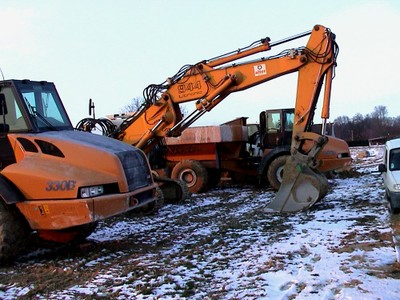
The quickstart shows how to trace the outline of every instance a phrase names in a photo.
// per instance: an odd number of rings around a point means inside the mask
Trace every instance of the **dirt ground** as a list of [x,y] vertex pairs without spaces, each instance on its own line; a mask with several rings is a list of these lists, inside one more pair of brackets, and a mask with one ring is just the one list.
[[304,299],[341,299],[345,298],[384,299],[395,299],[399,291],[400,268],[397,261],[396,230],[400,222],[388,212],[381,176],[375,169],[381,157],[380,148],[375,148],[367,155],[358,157],[360,149],[353,149],[356,166],[351,176],[338,176],[330,180],[330,193],[320,202],[307,211],[291,215],[267,214],[263,209],[275,195],[270,189],[258,189],[252,186],[234,186],[227,182],[222,182],[217,189],[203,194],[194,195],[182,205],[166,205],[154,216],[138,216],[124,215],[100,223],[98,229],[81,245],[53,246],[33,244],[28,253],[20,257],[10,265],[0,268],[0,299]]

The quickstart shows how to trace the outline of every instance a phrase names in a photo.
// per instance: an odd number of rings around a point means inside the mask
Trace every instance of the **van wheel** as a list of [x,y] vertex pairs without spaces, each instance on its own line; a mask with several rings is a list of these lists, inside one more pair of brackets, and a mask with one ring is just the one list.
[[284,166],[288,157],[290,157],[287,155],[283,155],[274,159],[270,164],[268,168],[267,174],[267,178],[270,185],[274,190],[279,190],[283,177],[283,172]]
[[188,188],[191,193],[197,193],[206,191],[208,186],[208,173],[206,168],[199,162],[195,160],[183,160],[174,166],[171,174],[171,178],[176,179],[182,180],[187,184]]
[[26,249],[28,237],[31,230],[30,229],[26,221],[19,212],[15,206],[5,204],[0,198],[0,264],[2,265],[9,262],[13,258],[17,256]]
[[390,210],[390,212],[393,214],[400,214],[400,203],[393,200],[392,198],[388,197],[387,198],[389,202]]

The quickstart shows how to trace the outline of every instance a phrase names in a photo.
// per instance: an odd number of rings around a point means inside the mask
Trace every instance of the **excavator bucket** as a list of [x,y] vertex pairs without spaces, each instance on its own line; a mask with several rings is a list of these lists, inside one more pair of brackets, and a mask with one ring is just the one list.
[[313,170],[308,166],[297,162],[291,155],[288,159],[285,165],[282,184],[273,201],[267,206],[266,211],[271,211],[283,213],[290,213],[305,210],[313,205],[325,196],[328,190],[328,183],[326,178],[322,175]]
[[[315,170],[316,165],[315,158],[329,139],[325,136],[320,136],[313,139],[316,143],[306,155],[299,150],[299,146],[304,138],[295,139],[297,146],[293,147],[292,155],[287,160],[283,172],[283,179],[280,188],[272,202],[267,206],[266,211],[269,212],[292,213],[308,209],[327,194],[329,186],[326,177]],[[310,133],[303,133],[306,139],[317,135]]]

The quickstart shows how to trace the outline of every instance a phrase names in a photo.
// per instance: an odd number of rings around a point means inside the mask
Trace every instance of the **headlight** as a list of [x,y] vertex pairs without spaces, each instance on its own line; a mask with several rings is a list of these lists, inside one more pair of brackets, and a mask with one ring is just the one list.
[[104,193],[104,187],[102,186],[91,186],[89,187],[81,187],[80,190],[80,194],[81,198],[85,198],[94,197],[101,195]]
[[400,191],[400,184],[394,184],[393,186],[394,190],[396,190]]

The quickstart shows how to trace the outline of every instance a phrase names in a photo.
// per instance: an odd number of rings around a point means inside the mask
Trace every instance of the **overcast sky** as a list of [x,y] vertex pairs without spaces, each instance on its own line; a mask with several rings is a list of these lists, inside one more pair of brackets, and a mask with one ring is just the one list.
[[[142,96],[142,90],[150,84],[160,83],[177,72],[183,64],[193,64],[248,45],[252,42],[268,36],[272,42],[310,30],[317,23],[330,28],[336,35],[340,49],[331,99],[331,121],[342,115],[353,117],[356,113],[367,114],[373,112],[375,106],[382,105],[387,107],[390,116],[400,116],[400,84],[399,79],[400,61],[397,56],[399,49],[400,1],[356,1],[338,0],[334,1],[294,0],[279,1],[257,0],[203,1],[175,0],[161,1],[109,0],[27,1],[1,0],[0,21],[0,66],[6,79],[20,79],[45,80],[55,82],[74,125],[81,119],[88,116],[88,101],[91,97],[96,105],[96,117],[120,112],[133,98]],[[296,75],[288,75],[240,93],[233,94],[194,124],[201,125],[215,125],[238,117],[247,116],[252,122],[257,120],[259,112],[266,109],[290,107],[294,105],[296,89]],[[191,103],[186,106],[189,112],[195,105]],[[306,40],[292,46],[305,46]],[[318,114],[315,122],[320,122]]]

